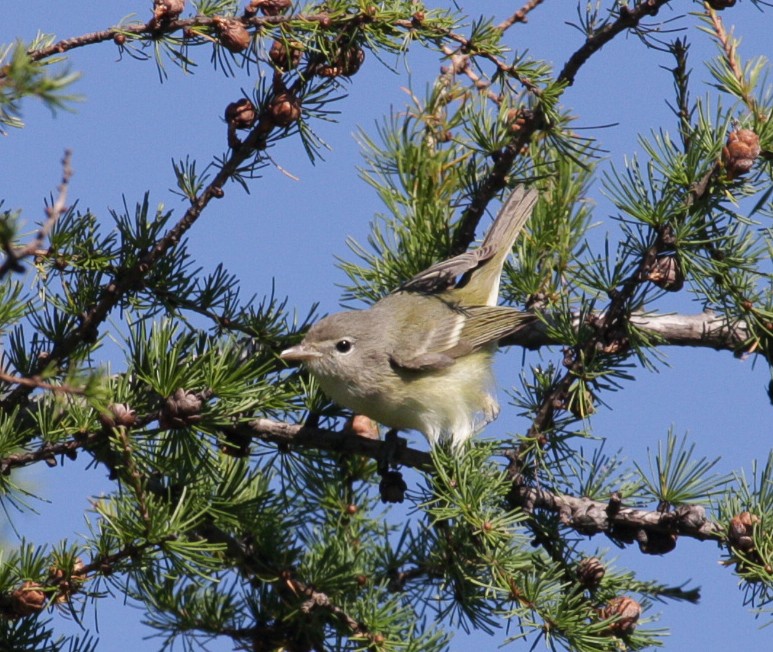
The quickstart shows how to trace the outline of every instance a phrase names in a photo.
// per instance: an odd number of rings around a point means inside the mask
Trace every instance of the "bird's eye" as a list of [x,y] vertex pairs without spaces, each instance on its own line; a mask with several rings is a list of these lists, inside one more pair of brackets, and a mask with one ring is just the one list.
[[343,340],[338,341],[335,346],[338,352],[343,353],[347,353],[351,350],[352,346],[352,341],[345,339],[341,339]]

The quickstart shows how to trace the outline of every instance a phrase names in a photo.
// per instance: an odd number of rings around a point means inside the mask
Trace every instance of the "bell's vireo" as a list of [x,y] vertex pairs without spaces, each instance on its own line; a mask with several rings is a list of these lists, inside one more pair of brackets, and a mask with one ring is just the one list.
[[501,272],[518,234],[530,216],[538,193],[520,186],[509,196],[480,247],[433,265],[366,310],[341,312],[325,317],[312,326],[301,343],[280,353],[283,360],[302,362],[331,400],[393,429],[422,431],[432,445],[447,439],[455,449],[498,414],[491,363],[498,342],[535,317],[511,307],[497,306]]

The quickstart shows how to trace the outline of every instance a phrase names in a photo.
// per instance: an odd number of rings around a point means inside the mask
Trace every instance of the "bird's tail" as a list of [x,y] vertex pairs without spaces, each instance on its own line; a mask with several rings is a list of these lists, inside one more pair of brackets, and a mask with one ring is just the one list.
[[531,214],[539,193],[534,189],[519,185],[507,199],[489,230],[478,252],[481,263],[475,269],[470,271],[465,284],[469,295],[480,297],[481,303],[495,306],[498,300],[500,278],[505,261],[512,250],[515,241]]

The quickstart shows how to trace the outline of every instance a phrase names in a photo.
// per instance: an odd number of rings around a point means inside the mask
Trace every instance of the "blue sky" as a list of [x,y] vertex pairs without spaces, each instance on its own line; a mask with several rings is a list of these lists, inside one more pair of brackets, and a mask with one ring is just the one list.
[[[255,82],[241,71],[232,79],[213,74],[207,51],[199,50],[196,76],[187,76],[170,64],[168,80],[161,84],[152,61],[118,60],[118,50],[109,43],[72,52],[72,68],[84,73],[74,90],[85,97],[74,112],[54,115],[32,101],[23,107],[27,128],[0,138],[0,182],[6,208],[22,208],[30,227],[43,216],[43,200],[58,183],[62,151],[73,149],[72,198],[108,220],[108,208],[121,209],[124,196],[130,207],[150,190],[151,202],[178,211],[184,206],[169,190],[175,185],[170,161],[190,155],[203,165],[225,150],[224,107]],[[419,93],[438,71],[438,57],[417,51],[408,63],[398,62],[394,73],[370,57],[339,106],[340,122],[313,125],[331,149],[314,166],[308,162],[299,143],[287,140],[271,151],[274,162],[245,194],[237,185],[227,186],[225,198],[211,204],[189,236],[189,251],[206,272],[221,262],[241,279],[243,297],[270,293],[272,282],[302,316],[315,301],[323,313],[337,309],[344,275],[335,267],[335,256],[352,258],[345,244],[347,236],[365,242],[370,218],[382,209],[374,192],[358,178],[357,166],[363,164],[354,134],[359,126],[373,135],[376,122],[392,108],[399,112],[408,100],[404,88],[410,83]],[[593,419],[594,433],[608,438],[607,449],[641,461],[673,427],[676,434],[688,433],[702,456],[721,457],[720,472],[744,468],[750,475],[752,459],[764,461],[771,447],[771,406],[764,391],[771,376],[762,361],[736,359],[727,352],[667,350],[668,365],[655,374],[637,369],[635,382],[605,399],[610,406]],[[668,55],[648,53],[635,37],[623,37],[610,44],[584,67],[563,99],[585,128],[619,122],[615,127],[591,130],[616,165],[639,150],[635,134],[662,126],[674,132],[674,120],[662,97],[670,87]],[[645,577],[702,585],[703,597],[700,606],[665,604],[660,624],[671,629],[666,650],[770,649],[773,635],[745,609],[732,572],[717,565],[719,550],[712,544],[682,540],[674,552],[663,557],[644,557],[635,548],[619,551],[620,566],[631,565]],[[110,488],[101,469],[83,470],[83,459],[67,467],[36,469],[26,476],[46,501],[36,505],[45,518],[15,518],[16,526],[32,540],[76,539],[85,528],[81,517],[91,497]],[[99,2],[4,0],[0,44],[18,37],[28,40],[39,30],[67,37],[102,29],[135,12],[140,20],[149,19],[151,0]],[[531,15],[528,25],[509,30],[511,47],[555,63],[558,69],[581,41],[581,35],[565,23],[576,19],[573,2],[547,2]],[[100,650],[155,649],[158,645],[142,641],[150,632],[139,625],[142,612],[115,601],[99,608]],[[771,11],[763,15],[745,0],[723,16],[743,37],[742,56],[771,55]],[[699,61],[713,48],[689,18],[672,26],[686,26],[693,46],[693,95],[703,95],[707,76]],[[590,194],[597,203],[597,232],[616,231],[609,218],[612,209],[597,184]],[[497,366],[502,387],[513,381],[523,358],[518,350],[501,356]],[[525,424],[508,408],[488,433],[521,431]],[[504,639],[458,636],[451,649],[488,648]],[[478,4],[501,20],[522,3],[494,1]],[[686,296],[678,298],[681,311],[697,312],[700,308]],[[544,351],[542,360],[560,360],[560,351]],[[596,538],[589,545],[609,548],[605,539]],[[6,529],[5,540],[13,544],[15,535]],[[212,644],[211,650],[230,649],[230,645]]]

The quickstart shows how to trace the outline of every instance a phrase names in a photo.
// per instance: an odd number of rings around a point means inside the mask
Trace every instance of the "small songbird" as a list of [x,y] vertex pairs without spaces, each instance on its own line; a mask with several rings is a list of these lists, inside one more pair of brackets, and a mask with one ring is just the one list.
[[518,234],[531,215],[538,193],[520,186],[509,196],[480,247],[433,265],[366,310],[341,312],[325,317],[312,326],[301,343],[280,353],[283,360],[302,362],[331,400],[393,429],[421,431],[433,445],[447,439],[455,449],[499,413],[491,364],[498,342],[535,318],[532,314],[497,305],[501,272]]

